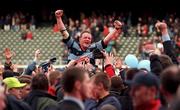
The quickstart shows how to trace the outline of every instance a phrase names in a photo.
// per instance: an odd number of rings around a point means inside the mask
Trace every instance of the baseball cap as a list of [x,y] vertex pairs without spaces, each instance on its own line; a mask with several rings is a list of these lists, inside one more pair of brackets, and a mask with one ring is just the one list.
[[17,78],[13,77],[7,77],[9,78],[5,78],[3,81],[3,83],[5,83],[7,85],[8,89],[15,88],[23,87],[27,84],[25,83],[20,83],[20,82]]
[[146,73],[142,72],[138,72],[140,73],[137,73],[134,77],[132,81],[132,86],[134,87],[144,85],[142,86],[150,87],[155,86],[158,90],[159,88],[159,80],[157,76],[150,72]]

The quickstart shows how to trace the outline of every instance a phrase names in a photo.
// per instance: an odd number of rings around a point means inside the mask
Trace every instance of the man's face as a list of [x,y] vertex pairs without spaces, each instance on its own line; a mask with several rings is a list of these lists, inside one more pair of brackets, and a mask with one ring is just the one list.
[[92,37],[93,36],[89,33],[83,33],[81,37],[80,36],[79,41],[81,48],[86,49],[91,45]]
[[133,106],[136,106],[134,107],[139,106],[146,104],[151,101],[151,100],[155,98],[156,94],[155,87],[150,87],[142,86],[138,86],[136,87],[132,87],[131,92],[131,94],[133,102]]
[[83,82],[81,82],[81,90],[80,91],[82,95],[83,99],[90,98],[92,97],[92,91],[91,93],[92,89],[92,83],[90,79],[88,74],[85,74]]
[[24,98],[28,95],[31,89],[30,90],[30,85],[28,83],[25,87],[21,88],[20,93],[21,91],[21,97]]
[[92,81],[93,87],[92,92],[95,99],[100,99],[102,93],[103,87],[102,89],[102,84],[101,83],[97,84],[93,81],[95,80],[93,78]]
[[22,88],[11,88],[10,90],[9,88],[9,93],[13,95],[18,99],[21,99],[21,94],[20,89]]

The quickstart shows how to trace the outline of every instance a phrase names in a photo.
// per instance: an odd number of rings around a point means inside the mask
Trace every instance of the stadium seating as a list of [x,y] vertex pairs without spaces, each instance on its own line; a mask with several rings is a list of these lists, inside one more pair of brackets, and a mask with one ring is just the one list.
[[[42,53],[41,57],[41,61],[44,61],[52,57],[56,57],[58,59],[56,63],[57,64],[62,64],[62,61],[60,60],[63,55],[63,52],[65,48],[63,44],[61,42],[62,38],[59,33],[54,33],[52,29],[52,27],[45,27],[41,28],[37,28],[34,32],[33,30],[33,39],[31,40],[22,40],[22,38],[21,37],[23,32],[22,31],[16,32],[12,31],[12,30],[7,32],[3,30],[0,30],[0,45],[0,53],[4,53],[3,52],[3,49],[7,47],[9,48],[16,53],[16,56],[14,56],[13,61],[14,62],[21,65],[26,65],[30,63],[33,59],[35,50],[38,49],[40,49]],[[136,37],[134,28],[129,29],[130,35],[131,36],[125,37],[122,36],[117,39],[118,50],[117,55],[123,58],[128,54],[134,54],[138,56],[138,46],[139,40],[142,38]],[[4,58],[3,58],[2,54],[0,56],[1,62],[4,62]],[[148,37],[144,37],[141,39],[148,39]]]

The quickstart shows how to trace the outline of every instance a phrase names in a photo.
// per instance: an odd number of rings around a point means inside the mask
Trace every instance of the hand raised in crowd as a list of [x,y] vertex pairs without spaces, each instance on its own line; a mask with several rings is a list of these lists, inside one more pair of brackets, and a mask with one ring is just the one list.
[[158,32],[159,30],[162,34],[163,35],[168,34],[167,24],[164,22],[162,22],[158,21],[155,25],[155,26],[157,29]]
[[35,55],[34,59],[36,62],[39,58],[40,56],[40,52],[41,53],[39,49],[35,51]]
[[11,59],[13,55],[14,57],[15,53],[14,52],[10,52],[12,51],[8,48],[5,48],[4,53],[5,58],[7,59]]
[[114,59],[114,55],[112,53],[108,53],[104,51],[101,51],[103,54],[105,58],[105,65],[111,64],[112,65],[113,65]]
[[122,23],[120,21],[116,20],[115,19],[114,24],[115,29],[118,29],[116,30],[121,29],[122,25]]
[[61,18],[61,17],[63,14],[63,10],[59,10],[55,11],[55,14],[56,18]]

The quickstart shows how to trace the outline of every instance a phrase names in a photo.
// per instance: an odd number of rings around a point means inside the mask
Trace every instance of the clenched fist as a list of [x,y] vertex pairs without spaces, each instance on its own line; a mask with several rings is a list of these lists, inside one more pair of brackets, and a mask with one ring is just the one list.
[[58,10],[54,12],[56,13],[55,14],[56,18],[60,18],[63,14],[63,10]]
[[116,20],[115,19],[114,24],[115,29],[120,29],[122,27],[122,23],[120,21]]

